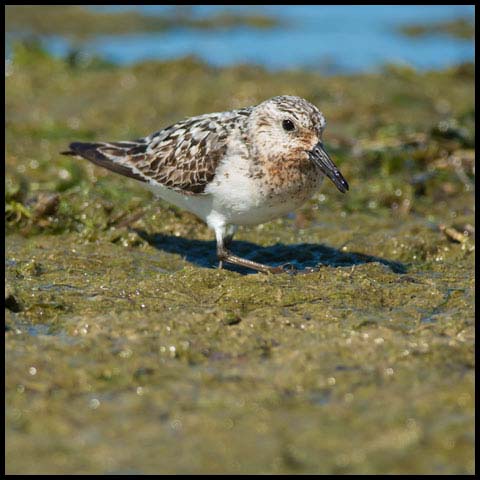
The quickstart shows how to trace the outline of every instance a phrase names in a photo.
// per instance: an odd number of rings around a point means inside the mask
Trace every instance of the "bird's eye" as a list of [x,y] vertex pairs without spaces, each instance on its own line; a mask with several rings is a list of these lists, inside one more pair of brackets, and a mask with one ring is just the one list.
[[295,129],[295,125],[294,124],[291,120],[287,119],[282,121],[282,126],[285,131],[292,131]]

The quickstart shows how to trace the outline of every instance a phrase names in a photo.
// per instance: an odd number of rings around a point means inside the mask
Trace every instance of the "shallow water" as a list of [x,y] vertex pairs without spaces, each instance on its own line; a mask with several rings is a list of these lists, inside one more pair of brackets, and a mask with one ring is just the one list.
[[[204,18],[224,11],[240,14],[262,14],[280,21],[279,27],[257,29],[249,27],[198,29],[178,28],[157,33],[151,32],[126,35],[102,35],[75,45],[86,55],[98,55],[122,64],[155,59],[173,59],[181,56],[194,55],[213,65],[222,67],[240,63],[257,64],[274,70],[285,69],[308,68],[328,74],[369,72],[381,69],[384,65],[392,63],[409,65],[422,70],[443,68],[463,62],[473,61],[475,49],[474,41],[440,34],[429,35],[421,38],[404,36],[398,31],[401,26],[415,24],[427,24],[459,18],[474,19],[474,6],[463,5],[399,6],[310,6],[211,6],[195,6],[188,11],[196,18]],[[57,55],[64,56],[72,49],[72,43],[60,36],[48,38],[46,44],[50,51]],[[130,6],[129,9],[153,16],[171,12],[173,8],[166,6]],[[126,7],[102,7],[102,11],[124,11]]]

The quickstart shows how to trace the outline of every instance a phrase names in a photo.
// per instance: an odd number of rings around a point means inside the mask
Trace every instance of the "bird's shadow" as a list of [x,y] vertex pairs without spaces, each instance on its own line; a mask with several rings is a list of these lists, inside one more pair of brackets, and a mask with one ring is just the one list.
[[[402,274],[407,272],[407,267],[402,263],[389,260],[379,257],[356,252],[346,252],[322,244],[302,243],[288,245],[279,243],[267,247],[263,247],[248,241],[238,241],[234,240],[229,249],[236,255],[261,263],[274,266],[288,263],[300,270],[310,267],[328,266],[333,267],[348,267],[373,262],[378,262],[388,267],[392,272]],[[156,249],[183,256],[187,261],[204,268],[217,268],[219,263],[216,254],[216,241],[210,241],[191,239],[162,234],[149,234],[142,230],[135,229],[136,233]],[[224,268],[244,274],[257,273],[252,270],[234,265],[225,264]]]

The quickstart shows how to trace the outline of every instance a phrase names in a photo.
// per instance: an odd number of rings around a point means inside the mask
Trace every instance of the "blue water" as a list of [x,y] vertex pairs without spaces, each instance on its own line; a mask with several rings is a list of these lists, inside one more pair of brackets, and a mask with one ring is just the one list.
[[[272,29],[256,29],[243,27],[208,31],[189,29],[181,29],[162,33],[98,37],[82,46],[86,53],[99,54],[119,63],[128,63],[149,59],[167,59],[188,55],[195,55],[216,66],[221,66],[242,63],[254,63],[273,69],[307,68],[328,73],[348,73],[377,70],[388,63],[407,64],[419,69],[438,69],[474,59],[475,48],[473,40],[461,40],[442,35],[413,38],[405,37],[396,31],[399,25],[414,23],[425,23],[461,17],[474,19],[475,7],[466,5],[414,6],[322,6],[307,5],[299,6],[269,6],[193,6],[193,12],[200,17],[226,10],[247,13],[260,13],[277,17],[287,25]],[[150,15],[163,14],[173,7],[165,6],[137,6],[128,7]],[[49,46],[54,53],[65,54],[69,46],[61,39],[50,39]],[[128,8],[124,6],[110,7],[96,7],[105,10],[119,10]]]

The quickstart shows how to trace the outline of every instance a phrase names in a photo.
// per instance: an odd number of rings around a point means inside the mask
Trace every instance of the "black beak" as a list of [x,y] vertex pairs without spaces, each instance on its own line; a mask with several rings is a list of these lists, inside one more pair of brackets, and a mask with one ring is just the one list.
[[312,150],[308,152],[311,159],[318,168],[334,183],[338,190],[344,193],[349,189],[349,185],[341,173],[331,159],[325,149],[322,142],[319,142]]

